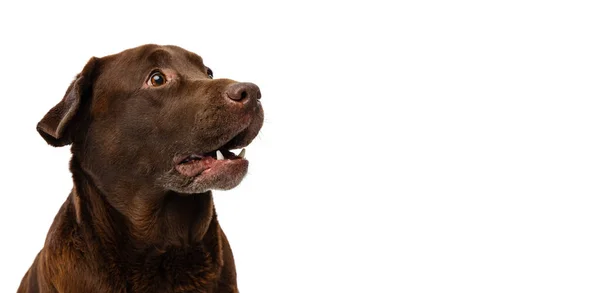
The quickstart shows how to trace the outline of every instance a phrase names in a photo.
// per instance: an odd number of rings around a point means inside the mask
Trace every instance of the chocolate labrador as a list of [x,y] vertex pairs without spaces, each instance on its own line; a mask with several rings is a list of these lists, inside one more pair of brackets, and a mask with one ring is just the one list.
[[39,292],[82,293],[103,292],[238,292],[233,255],[226,237],[218,223],[211,191],[231,189],[239,184],[247,172],[248,166],[244,149],[236,155],[232,150],[246,147],[256,136],[264,122],[260,90],[255,84],[238,82],[228,79],[213,79],[212,72],[198,55],[175,46],[145,45],[101,58],[91,58],[69,87],[63,99],[46,114],[37,126],[38,133],[52,146],[71,145],[72,158],[70,164],[74,185],[67,199],[60,209],[47,235],[45,244],[21,282],[18,292]]

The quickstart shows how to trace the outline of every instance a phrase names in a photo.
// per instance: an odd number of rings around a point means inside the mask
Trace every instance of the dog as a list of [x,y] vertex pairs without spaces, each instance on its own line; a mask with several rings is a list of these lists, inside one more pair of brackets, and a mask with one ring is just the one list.
[[[205,65],[201,57],[180,47],[149,44],[100,58],[92,57],[68,88],[62,100],[47,112],[37,126],[37,131],[47,143],[55,147],[71,145],[70,169],[73,180],[73,188],[51,225],[45,243],[22,280],[18,292],[92,293],[97,292],[238,292],[234,259],[229,243],[217,220],[211,190],[227,190],[239,185],[249,168],[244,149],[257,135],[265,119],[258,85],[226,79],[213,79],[212,70]],[[241,148],[237,156],[232,150]]]

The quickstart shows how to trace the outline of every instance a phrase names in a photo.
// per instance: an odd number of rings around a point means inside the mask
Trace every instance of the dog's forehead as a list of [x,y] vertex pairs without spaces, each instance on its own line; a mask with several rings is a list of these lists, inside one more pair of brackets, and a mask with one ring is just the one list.
[[99,84],[111,84],[111,88],[126,88],[139,86],[137,81],[147,78],[151,71],[157,69],[164,69],[168,68],[176,71],[182,76],[193,77],[199,74],[204,74],[206,68],[201,57],[194,53],[179,47],[170,45],[165,46],[149,44],[126,50],[116,54],[106,56],[100,59],[101,68],[98,70],[96,82]]
[[139,62],[140,64],[147,63],[156,66],[160,66],[188,64],[192,64],[198,67],[204,67],[204,63],[202,57],[194,53],[177,46],[169,45],[162,46],[160,45],[149,44],[127,50],[124,51],[115,55],[117,63],[128,62]]
[[202,57],[197,54],[193,52],[191,52],[177,46],[170,45],[168,46],[164,46],[163,49],[169,49],[171,54],[178,55],[180,55],[188,61],[200,66],[204,66],[204,63]]

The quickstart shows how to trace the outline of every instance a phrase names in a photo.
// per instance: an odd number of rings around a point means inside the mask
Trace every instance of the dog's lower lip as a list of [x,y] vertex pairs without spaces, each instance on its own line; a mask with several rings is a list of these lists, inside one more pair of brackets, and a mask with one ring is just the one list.
[[236,155],[232,152],[226,149],[222,149],[206,153],[196,154],[190,155],[179,160],[174,169],[181,174],[188,177],[197,177],[214,167],[231,164],[237,161],[243,161],[248,162],[245,158],[245,148],[240,151],[239,155]]

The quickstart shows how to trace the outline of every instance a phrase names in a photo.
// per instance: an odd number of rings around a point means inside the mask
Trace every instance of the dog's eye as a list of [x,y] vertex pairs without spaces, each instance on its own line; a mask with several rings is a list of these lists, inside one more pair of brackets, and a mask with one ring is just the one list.
[[148,81],[148,85],[154,86],[156,87],[161,86],[165,84],[167,80],[163,73],[159,71],[157,71],[152,73]]
[[207,75],[210,76],[208,77],[212,79],[213,77],[213,71],[209,68],[207,66]]

